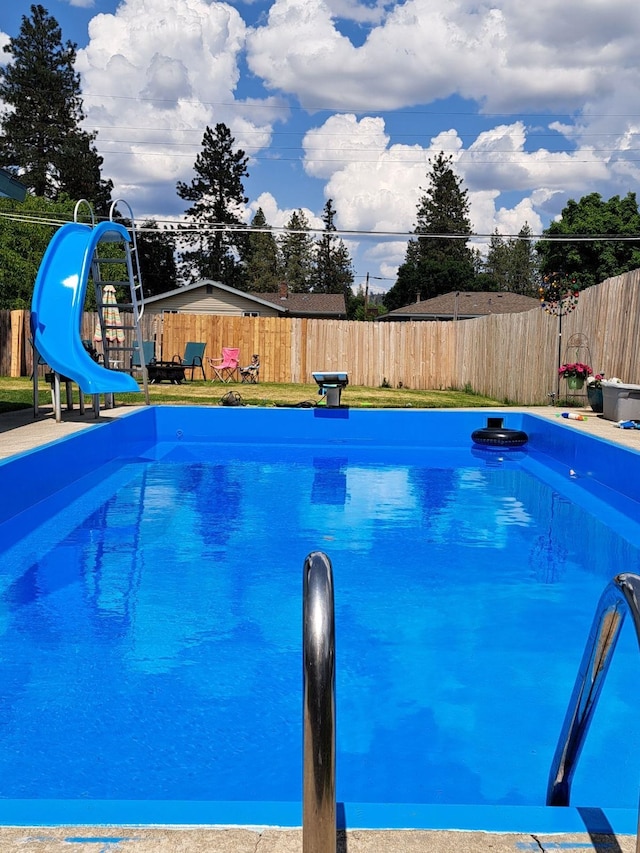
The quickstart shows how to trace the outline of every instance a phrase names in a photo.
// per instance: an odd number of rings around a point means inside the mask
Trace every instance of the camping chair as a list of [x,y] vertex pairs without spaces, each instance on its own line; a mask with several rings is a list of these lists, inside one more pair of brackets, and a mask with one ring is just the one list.
[[251,364],[246,367],[240,369],[241,383],[248,383],[257,384],[259,379],[259,374],[260,366],[259,355],[253,354]]
[[204,352],[206,345],[205,343],[187,342],[184,355],[181,360],[178,355],[173,356],[173,361],[181,364],[185,369],[185,374],[187,370],[191,370],[191,380],[192,382],[195,369],[202,371],[203,379],[206,379],[203,363]]
[[238,378],[240,348],[222,347],[222,359],[213,359],[209,358],[208,361],[214,372],[214,376],[211,381],[215,381],[216,378],[223,382],[230,382],[233,378],[235,373],[236,382]]
[[[143,341],[143,345],[142,354],[145,366],[149,365],[149,363],[155,360],[155,342],[151,340],[149,341]],[[133,345],[133,350],[131,364],[131,371],[141,371],[142,367],[141,354],[136,340]]]

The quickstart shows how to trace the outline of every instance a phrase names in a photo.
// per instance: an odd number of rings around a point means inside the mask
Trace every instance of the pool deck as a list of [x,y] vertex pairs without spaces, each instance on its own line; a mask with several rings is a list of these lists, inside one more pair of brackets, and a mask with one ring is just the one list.
[[[179,828],[173,829],[97,827],[45,828],[0,828],[0,853],[63,853],[171,853],[302,853],[302,830]],[[336,853],[481,853],[544,853],[554,851],[561,853],[635,853],[635,836],[622,836],[555,835],[549,836],[507,834],[502,835],[474,832],[412,831],[370,831],[355,830],[338,833]],[[304,853],[321,853],[310,849]]]
[[[0,853],[110,853],[249,853],[302,853],[302,834],[300,829],[188,827],[73,827],[0,827]],[[612,835],[566,834],[544,835],[511,833],[497,834],[481,832],[390,830],[350,830],[337,833],[337,853],[481,853],[544,853],[554,851],[565,853],[636,853],[636,840],[634,835]],[[43,406],[39,418],[34,419],[32,409],[0,415],[0,459],[26,451],[97,424],[90,410],[83,417],[78,410],[62,412],[62,423],[56,424],[51,409]],[[526,410],[555,420],[562,410],[587,415],[587,421],[564,420],[569,427],[640,451],[640,431],[620,429],[588,409],[542,407]],[[129,406],[101,412],[101,419],[115,417],[132,410]],[[304,853],[325,853],[310,849]]]

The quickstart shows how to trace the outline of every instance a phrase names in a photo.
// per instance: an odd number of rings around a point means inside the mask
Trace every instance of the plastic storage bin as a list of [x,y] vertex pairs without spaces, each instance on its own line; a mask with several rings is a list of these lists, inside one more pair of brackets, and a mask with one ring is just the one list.
[[605,419],[616,421],[622,421],[636,419],[640,419],[640,385],[610,383],[602,382],[603,396],[603,414]]

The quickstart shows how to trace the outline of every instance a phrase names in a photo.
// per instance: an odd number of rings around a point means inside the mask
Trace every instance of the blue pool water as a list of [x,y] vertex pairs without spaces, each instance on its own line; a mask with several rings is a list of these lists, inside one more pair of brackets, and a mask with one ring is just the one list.
[[[337,795],[353,825],[420,825],[422,807],[534,808],[543,806],[549,767],[597,600],[613,574],[637,570],[640,539],[631,472],[640,457],[528,416],[511,415],[514,428],[527,428],[532,440],[524,452],[479,451],[471,447],[470,431],[484,422],[485,413],[327,413],[151,409],[0,466],[0,477],[10,477],[18,494],[3,510],[0,592],[0,798],[12,803],[202,803],[211,822],[299,823],[301,780],[301,564],[311,550],[325,550],[333,562],[336,596],[337,688]],[[573,785],[573,806],[632,811],[637,807],[640,746],[634,719],[640,698],[638,646],[630,622],[625,628]]]

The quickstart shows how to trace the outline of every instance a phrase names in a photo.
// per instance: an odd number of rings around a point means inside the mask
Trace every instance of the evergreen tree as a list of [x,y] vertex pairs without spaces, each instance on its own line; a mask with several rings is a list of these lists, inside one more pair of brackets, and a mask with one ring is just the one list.
[[161,230],[155,220],[150,219],[144,222],[136,234],[139,262],[144,294],[145,298],[163,293],[173,289],[177,286],[177,274],[174,250],[174,236],[169,230]]
[[539,277],[538,266],[538,258],[536,252],[536,246],[532,239],[532,230],[526,222],[519,232],[517,238],[511,240],[511,261],[510,288],[511,292],[534,297],[538,296]]
[[325,226],[324,234],[317,240],[315,259],[315,265],[313,291],[323,293],[344,293],[347,306],[353,295],[351,287],[353,280],[352,262],[348,251],[343,241],[337,237],[334,221],[336,213],[330,198],[324,206],[322,218]]
[[316,247],[315,242],[309,233],[309,223],[303,211],[299,210],[292,214],[286,226],[286,231],[280,238],[279,242],[282,264],[282,275],[287,284],[288,288],[291,292],[309,292],[312,287]]
[[31,5],[31,18],[23,17],[19,35],[9,40],[3,50],[13,58],[0,71],[0,98],[7,107],[0,117],[0,164],[18,177],[34,194],[55,200],[66,194],[75,199],[86,198],[95,205],[99,213],[106,212],[113,184],[100,178],[102,161],[93,144],[97,134],[84,132],[80,126],[84,118],[79,76],[74,69],[76,54],[75,45],[69,41],[63,44],[61,30],[56,20],[40,5]]
[[233,229],[243,224],[240,215],[241,207],[249,201],[244,194],[243,178],[248,176],[247,165],[248,159],[242,149],[234,150],[235,141],[225,123],[217,123],[214,130],[207,126],[202,141],[202,151],[198,154],[194,166],[196,177],[188,184],[178,181],[177,192],[181,199],[194,203],[185,212],[192,221],[192,227],[182,235],[183,242],[195,248],[183,250],[181,259],[186,278],[192,282],[200,278],[208,278],[235,287],[244,287],[241,259],[247,253],[247,234]]
[[[472,234],[469,212],[468,191],[462,188],[462,180],[453,172],[451,156],[447,157],[441,152],[431,161],[430,183],[417,206],[417,222],[414,232],[418,235],[417,239],[409,241],[404,262],[399,269],[396,284],[386,293],[385,306],[390,310],[407,305],[419,299],[429,298],[455,290],[470,290],[474,288],[474,257],[467,245],[466,235]],[[451,237],[439,235],[457,235]]]
[[254,292],[277,292],[281,276],[278,246],[265,217],[263,210],[259,207],[251,223],[252,228],[264,229],[259,231],[253,231],[249,233],[247,243],[247,251],[245,259],[245,278],[248,290]]
[[614,238],[640,235],[640,215],[635,193],[630,192],[623,198],[616,196],[604,202],[599,193],[591,193],[577,201],[569,200],[562,212],[560,220],[553,222],[542,234],[551,238],[570,235],[609,235],[609,240],[579,241],[540,240],[536,246],[540,259],[540,273],[544,275],[560,272],[576,282],[579,290],[598,283],[608,278],[640,267],[640,240],[622,240]]
[[490,283],[489,284],[490,289],[501,290],[507,290],[508,270],[508,250],[505,239],[501,236],[496,228],[490,239],[490,243],[484,268],[485,273]]
[[538,265],[534,245],[531,239],[532,233],[529,225],[525,224],[520,230],[518,237],[505,239],[499,235],[497,229],[492,236],[490,245],[485,264],[485,274],[490,282],[489,287],[493,289],[537,297],[538,289]]

